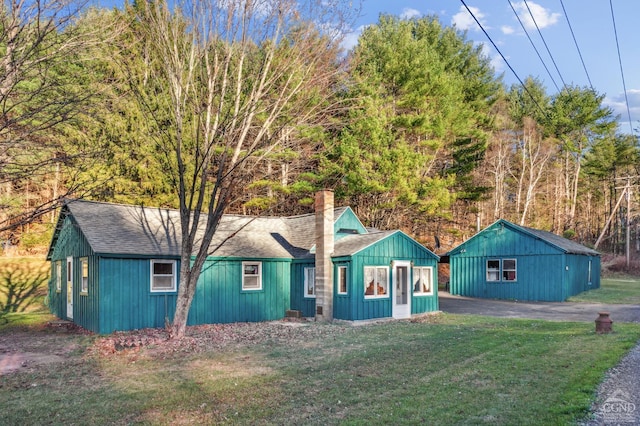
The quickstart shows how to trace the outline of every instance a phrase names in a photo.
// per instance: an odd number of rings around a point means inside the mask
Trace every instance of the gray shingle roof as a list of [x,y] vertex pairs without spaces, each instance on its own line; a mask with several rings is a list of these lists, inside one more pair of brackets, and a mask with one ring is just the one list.
[[[72,200],[67,202],[63,210],[63,215],[71,215],[96,253],[115,255],[169,256],[176,257],[180,256],[181,232],[179,210],[165,209],[79,200]],[[232,215],[224,215],[216,231],[211,246],[212,256],[251,258],[313,258],[314,254],[309,252],[315,245],[315,218],[314,213],[290,217],[256,217]],[[345,253],[351,248],[356,249],[362,244],[357,242],[350,236],[347,240],[336,247],[342,247],[340,253]],[[337,219],[347,208],[343,207],[335,209],[333,218]],[[200,236],[204,229],[205,218],[201,218]]]
[[592,249],[573,241],[557,235],[550,232],[521,226],[519,226],[527,232],[563,250],[568,253],[573,254],[591,255],[598,256],[600,253]]

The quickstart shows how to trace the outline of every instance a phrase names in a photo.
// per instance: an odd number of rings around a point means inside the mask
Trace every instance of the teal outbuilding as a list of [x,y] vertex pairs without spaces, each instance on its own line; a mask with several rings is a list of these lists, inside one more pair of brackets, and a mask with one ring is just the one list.
[[[316,213],[290,217],[253,217],[225,214],[218,228],[199,281],[188,319],[188,325],[220,323],[269,321],[283,319],[289,311],[298,311],[304,316],[324,320],[362,320],[380,318],[404,318],[437,310],[437,268],[438,256],[401,231],[379,231],[365,228],[350,207],[333,208],[333,192],[323,191],[317,195]],[[179,283],[180,257],[180,229],[179,212],[175,210],[69,199],[62,207],[47,257],[51,264],[48,298],[51,312],[60,318],[70,320],[86,329],[99,333],[163,326],[173,319]]]
[[569,297],[587,290],[600,288],[600,254],[594,250],[549,232],[516,225],[505,220],[500,219],[454,249],[447,253],[450,265],[450,281],[449,286],[451,294],[470,297],[535,301],[564,301]]

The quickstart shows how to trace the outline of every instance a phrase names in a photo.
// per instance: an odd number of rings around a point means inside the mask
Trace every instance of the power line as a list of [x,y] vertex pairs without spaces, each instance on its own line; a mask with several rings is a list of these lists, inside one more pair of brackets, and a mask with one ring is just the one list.
[[615,17],[612,0],[609,1],[610,5],[611,13],[613,24],[615,38],[618,56],[621,75],[626,105],[631,133],[633,136],[634,132],[631,117],[628,99],[626,86],[622,62],[621,57],[620,49],[617,32]]
[[505,63],[512,72],[523,88],[531,98],[534,103],[538,109],[542,112],[543,117],[547,117],[547,114],[538,103],[536,99],[528,89],[506,58],[489,35],[485,29],[467,5],[464,0],[461,0],[461,2],[471,16],[488,39],[501,57]]
[[566,20],[572,36],[582,64],[584,70],[591,89],[593,90],[593,86],[582,55],[579,47],[573,30],[567,13],[564,5],[563,0],[559,0],[562,7]]
[[566,87],[566,84],[553,57],[547,44],[538,25],[532,12],[527,2],[527,0],[524,0],[524,3],[539,34],[547,51],[556,70],[558,74],[559,75],[563,85],[563,87]]
[[528,39],[533,48],[548,74],[557,91],[561,91],[560,90],[545,62],[541,56],[538,50],[530,36],[518,14],[515,9],[511,1],[512,0],[508,0],[510,6]]

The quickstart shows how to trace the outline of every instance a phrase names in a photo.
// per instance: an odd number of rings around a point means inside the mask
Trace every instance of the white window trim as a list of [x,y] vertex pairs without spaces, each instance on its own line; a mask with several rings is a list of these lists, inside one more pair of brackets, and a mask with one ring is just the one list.
[[[315,289],[316,291],[315,278],[315,267],[305,267],[303,272],[304,274],[304,298],[316,299],[316,294]],[[309,272],[313,270],[313,283],[309,278]],[[313,294],[309,294],[309,285],[311,284],[313,290]]]
[[[242,271],[241,269],[242,276],[242,291],[258,291],[262,290],[263,286],[262,279],[262,262],[242,261]],[[258,274],[256,275],[250,274],[252,275],[245,275],[245,265],[258,265]],[[258,283],[257,287],[249,287],[245,286],[245,277],[252,277],[257,276]]]
[[60,260],[59,260],[55,262],[56,274],[56,293],[60,293],[62,289],[62,264]]
[[[338,279],[337,285],[338,287],[337,291],[339,295],[344,295],[348,294],[348,287],[349,289],[347,270],[347,266],[342,265],[337,267],[338,271],[337,275]],[[341,270],[343,274],[345,281],[345,292],[341,291],[340,284]]]
[[[486,260],[486,281],[490,283],[516,283],[518,276],[517,258],[491,258]],[[515,272],[515,279],[511,280],[504,279],[504,271],[505,273],[504,264],[505,261],[513,261],[515,265],[515,269],[508,269],[505,271],[511,271]],[[493,269],[490,271],[498,273],[497,278],[494,280],[489,279],[489,267],[488,263],[491,261],[498,262],[498,269]]]
[[[365,295],[365,299],[376,299],[389,298],[390,279],[389,268],[388,266],[364,266],[363,272],[368,268],[376,269],[376,277],[378,270],[386,270],[386,293],[381,295],[378,292],[377,286],[374,285],[374,294],[370,295],[366,295],[366,290],[369,283],[365,282],[364,285]],[[363,273],[363,277],[366,276],[366,273]]]
[[[80,273],[81,277],[80,284],[80,295],[88,295],[89,285],[89,267],[88,258],[84,257],[85,258],[80,258]],[[86,277],[85,274],[85,266],[86,268]]]
[[[414,283],[413,294],[417,296],[430,296],[434,294],[434,280],[433,267],[429,266],[415,266],[413,269],[414,276],[413,277]],[[430,284],[429,291],[424,292],[423,290],[417,291],[415,289],[415,282],[416,278],[415,275],[416,270],[425,271],[429,279]]]
[[[177,272],[176,267],[177,263],[175,260],[157,259],[152,259],[150,262],[150,291],[153,293],[164,293],[175,292],[177,289]],[[172,263],[172,273],[170,276],[172,277],[172,288],[154,288],[154,277],[156,276],[154,273],[154,263]],[[163,274],[164,275],[156,275],[160,277],[165,277],[170,275]]]

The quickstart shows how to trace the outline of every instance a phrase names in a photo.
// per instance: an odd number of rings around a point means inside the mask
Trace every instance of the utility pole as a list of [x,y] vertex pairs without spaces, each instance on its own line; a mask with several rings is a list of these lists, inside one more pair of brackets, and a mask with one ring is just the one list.
[[627,271],[629,271],[630,265],[630,230],[631,220],[630,216],[631,198],[631,192],[630,179],[628,178],[625,190],[627,203],[626,220],[625,244],[626,252],[626,265]]

